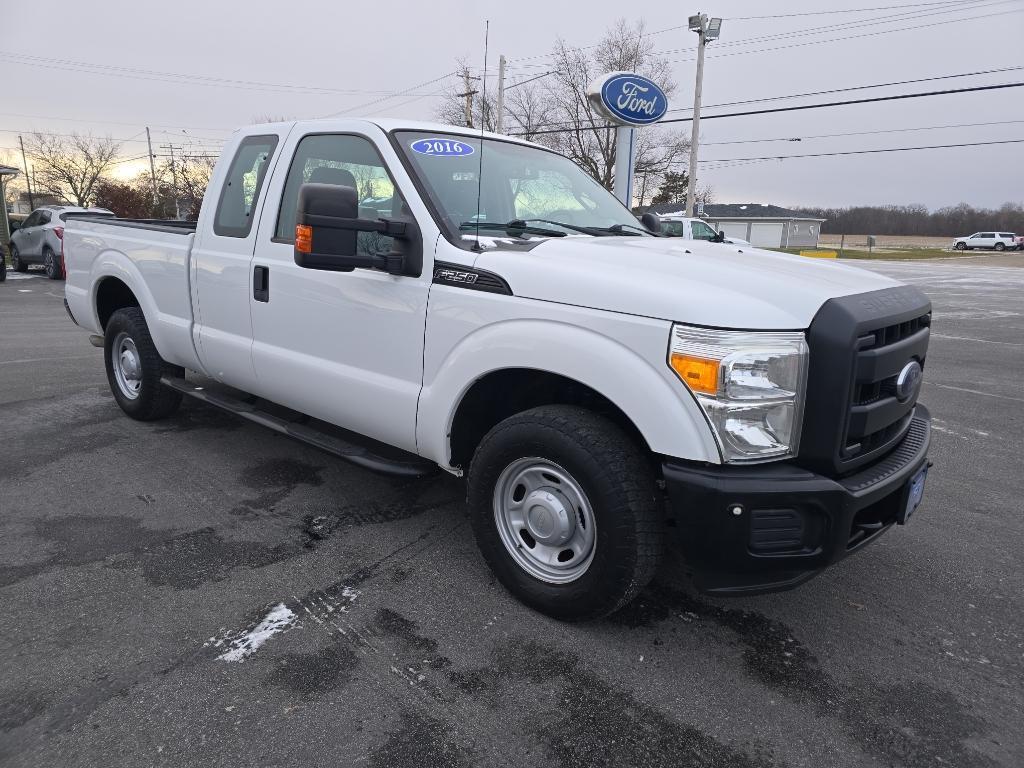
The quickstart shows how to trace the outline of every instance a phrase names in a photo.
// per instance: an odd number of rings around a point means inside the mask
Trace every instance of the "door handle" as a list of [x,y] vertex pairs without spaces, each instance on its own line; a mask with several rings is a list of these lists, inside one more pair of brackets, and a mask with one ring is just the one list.
[[253,296],[255,300],[263,302],[269,302],[269,267],[263,266],[255,266],[253,276]]

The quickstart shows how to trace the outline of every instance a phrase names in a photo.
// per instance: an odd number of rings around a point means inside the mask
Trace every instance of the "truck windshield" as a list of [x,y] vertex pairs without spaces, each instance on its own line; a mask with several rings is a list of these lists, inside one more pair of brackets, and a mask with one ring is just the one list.
[[570,160],[553,152],[508,141],[484,138],[479,209],[478,204],[478,174],[481,170],[481,138],[464,135],[399,131],[394,135],[449,232],[468,247],[473,241],[478,226],[482,235],[515,238],[558,237],[573,235],[610,236],[621,235],[650,236],[633,215],[610,193]]

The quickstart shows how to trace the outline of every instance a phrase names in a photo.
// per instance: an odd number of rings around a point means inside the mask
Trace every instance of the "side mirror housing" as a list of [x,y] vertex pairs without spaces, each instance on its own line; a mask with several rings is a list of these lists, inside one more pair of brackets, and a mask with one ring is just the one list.
[[[300,187],[297,206],[294,257],[295,263],[300,267],[330,271],[351,271],[357,268],[377,269],[396,275],[419,275],[422,269],[422,239],[415,221],[408,219],[372,219],[360,218],[357,191],[352,187],[318,183],[306,183]],[[396,247],[387,253],[359,253],[359,236],[360,232],[374,233],[393,238]]]
[[724,230],[720,230],[714,238],[713,237],[713,242],[721,243],[724,242],[726,236],[725,235]]
[[640,220],[644,227],[653,233],[660,234],[662,230],[660,217],[652,213],[648,212],[641,215]]

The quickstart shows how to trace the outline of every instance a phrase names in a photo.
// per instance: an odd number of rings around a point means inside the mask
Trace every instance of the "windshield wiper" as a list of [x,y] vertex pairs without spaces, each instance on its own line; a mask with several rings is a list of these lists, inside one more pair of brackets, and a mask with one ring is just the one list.
[[632,229],[647,235],[654,235],[651,231],[641,225],[623,224],[619,223],[603,229],[607,231],[622,235],[627,234],[626,229]]
[[522,220],[514,220],[509,224],[518,224],[533,221],[555,225],[577,232],[594,236],[600,236],[608,232],[606,228],[581,226],[558,221],[538,218],[533,218]]
[[523,220],[513,220],[507,223],[487,222],[463,222],[458,229],[464,232],[471,232],[479,229],[502,230],[510,237],[519,237],[525,234],[531,234],[543,236],[560,237],[566,236],[565,232],[539,227],[528,226]]

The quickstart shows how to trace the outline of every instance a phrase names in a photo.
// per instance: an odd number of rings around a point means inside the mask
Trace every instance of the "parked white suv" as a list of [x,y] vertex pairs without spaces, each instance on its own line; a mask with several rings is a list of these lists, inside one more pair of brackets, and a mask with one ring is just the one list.
[[998,251],[1013,249],[1017,247],[1017,241],[1014,233],[989,231],[975,233],[969,236],[956,238],[954,245],[955,250],[990,249]]
[[11,262],[12,269],[21,272],[26,272],[30,264],[43,264],[48,278],[56,280],[64,277],[63,254],[63,244],[64,226],[69,214],[84,214],[113,217],[113,212],[103,208],[87,208],[68,206],[44,206],[33,211],[18,230],[12,234],[10,240]]

